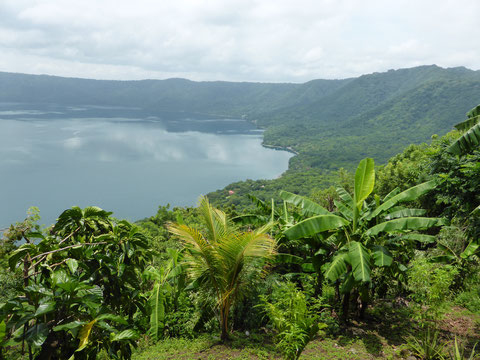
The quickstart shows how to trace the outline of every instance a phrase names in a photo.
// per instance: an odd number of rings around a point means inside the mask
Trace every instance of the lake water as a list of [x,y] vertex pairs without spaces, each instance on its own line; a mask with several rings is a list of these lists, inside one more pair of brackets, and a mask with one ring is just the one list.
[[232,182],[247,179],[275,178],[287,169],[290,153],[261,147],[262,133],[246,121],[231,119],[213,119],[190,114],[149,113],[139,109],[91,106],[63,107],[55,105],[4,104],[0,105],[0,229],[14,222],[23,220],[30,205],[40,207],[41,224],[51,224],[62,211],[74,205],[82,207],[94,205],[113,212],[115,217],[135,220],[155,214],[158,206],[169,203],[174,206],[195,205],[199,196],[223,187]]

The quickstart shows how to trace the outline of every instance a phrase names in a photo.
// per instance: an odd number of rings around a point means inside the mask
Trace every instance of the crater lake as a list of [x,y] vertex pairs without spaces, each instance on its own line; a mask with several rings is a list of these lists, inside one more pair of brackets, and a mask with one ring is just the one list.
[[287,169],[291,153],[262,147],[262,131],[243,119],[225,119],[186,113],[150,113],[138,108],[104,107],[98,106],[61,106],[53,104],[34,104],[0,103],[0,229],[25,218],[28,207],[35,206],[40,209],[41,224],[51,225],[62,211],[75,205],[82,207],[94,205],[113,212],[115,217],[133,221],[155,214],[159,205],[186,206],[196,204],[199,196],[223,187],[235,181],[250,179],[268,179],[277,177]]

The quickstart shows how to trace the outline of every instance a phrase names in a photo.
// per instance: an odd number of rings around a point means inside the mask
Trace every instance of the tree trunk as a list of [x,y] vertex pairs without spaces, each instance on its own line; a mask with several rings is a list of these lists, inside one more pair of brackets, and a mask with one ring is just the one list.
[[314,295],[316,297],[321,297],[323,292],[322,285],[323,287],[323,275],[320,269],[317,273],[317,277],[315,286]]
[[342,321],[345,323],[349,322],[348,321],[349,312],[350,304],[350,292],[348,292],[344,294],[342,306]]
[[222,342],[224,342],[228,341],[229,337],[228,328],[228,315],[229,311],[227,306],[222,306],[221,310],[220,311],[220,318],[221,334],[220,338]]

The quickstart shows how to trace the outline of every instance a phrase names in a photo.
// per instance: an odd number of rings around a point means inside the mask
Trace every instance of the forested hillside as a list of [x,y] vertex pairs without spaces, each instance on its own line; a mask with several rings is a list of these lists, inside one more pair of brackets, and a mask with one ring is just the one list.
[[265,129],[264,142],[269,145],[294,148],[300,154],[291,160],[290,168],[305,171],[310,168],[335,169],[342,167],[352,169],[359,160],[367,155],[374,157],[378,162],[383,162],[409,144],[425,141],[433,134],[443,135],[471,108],[475,106],[480,95],[480,72],[461,68],[444,69],[433,65],[371,74],[344,80],[315,80],[302,84],[211,82],[195,82],[183,79],[129,81],[105,81],[16,74],[0,73],[0,102],[43,103],[55,103],[65,105],[89,105],[138,107],[148,113],[168,112],[175,116],[179,114],[199,114],[215,117],[243,117]]

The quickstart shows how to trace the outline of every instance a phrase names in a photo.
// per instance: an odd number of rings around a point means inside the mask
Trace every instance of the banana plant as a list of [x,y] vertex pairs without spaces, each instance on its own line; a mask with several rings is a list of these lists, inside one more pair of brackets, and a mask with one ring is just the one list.
[[307,239],[321,234],[324,240],[330,247],[327,255],[328,261],[322,268],[327,279],[342,283],[341,291],[344,295],[343,302],[344,319],[348,317],[348,308],[351,290],[357,289],[365,306],[368,299],[368,285],[372,280],[372,267],[394,267],[398,269],[406,269],[403,264],[396,263],[394,249],[398,248],[399,243],[420,242],[434,242],[434,237],[417,233],[419,231],[446,224],[444,219],[424,217],[425,211],[421,209],[413,209],[402,206],[403,203],[415,200],[435,187],[435,181],[429,181],[400,192],[396,189],[382,199],[375,195],[369,202],[375,183],[374,159],[366,158],[360,162],[355,174],[354,194],[350,195],[343,187],[336,190],[341,200],[335,202],[338,211],[332,213],[317,205],[313,206],[307,201],[299,202],[297,198],[295,203],[314,214],[284,231],[288,239]]
[[182,252],[175,249],[168,248],[166,251],[170,259],[164,266],[157,268],[151,266],[144,271],[144,278],[152,282],[152,288],[147,292],[148,300],[148,308],[150,316],[150,325],[148,333],[154,341],[158,341],[163,335],[165,328],[166,317],[167,311],[176,311],[178,306],[178,297],[180,293],[185,287],[185,277],[184,270],[180,262],[182,258]]
[[280,197],[283,201],[282,206],[277,206],[272,198],[270,204],[252,195],[247,195],[257,208],[254,212],[234,218],[234,221],[243,225],[262,226],[268,222],[272,225],[270,233],[271,237],[276,238],[279,253],[275,256],[274,263],[281,271],[285,271],[291,274],[299,273],[297,271],[306,272],[317,273],[317,279],[315,289],[315,295],[321,295],[323,277],[320,269],[321,265],[325,262],[323,258],[326,253],[324,243],[321,234],[307,239],[299,240],[291,240],[286,237],[284,232],[298,222],[308,216],[327,213],[325,209],[311,200],[286,191],[280,191]]

